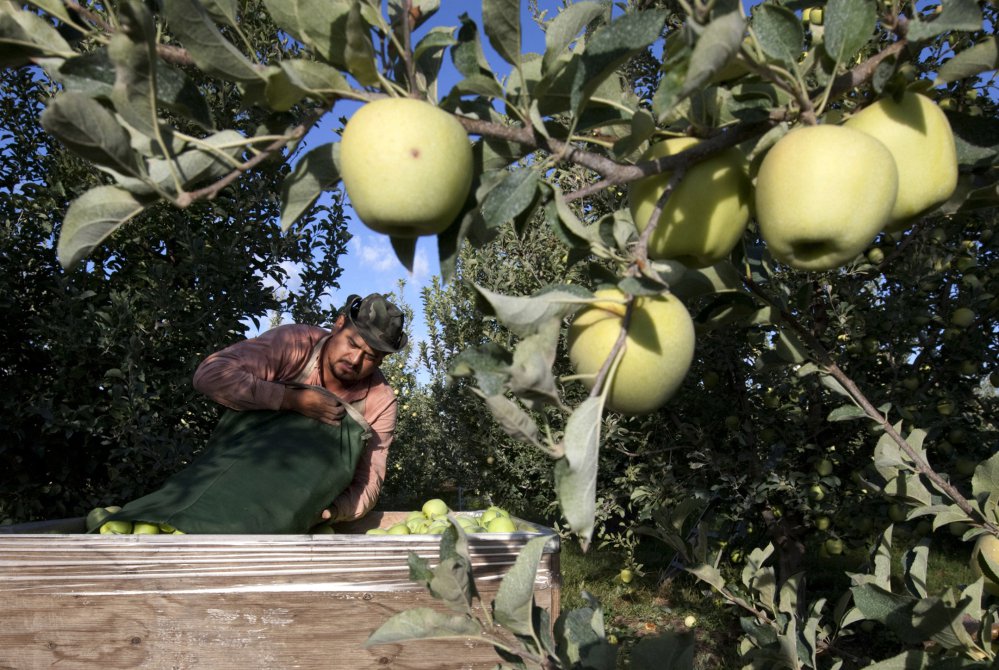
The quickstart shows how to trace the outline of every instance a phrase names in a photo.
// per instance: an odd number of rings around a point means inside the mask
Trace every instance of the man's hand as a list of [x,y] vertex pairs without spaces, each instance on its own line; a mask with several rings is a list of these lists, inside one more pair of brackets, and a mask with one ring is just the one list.
[[316,389],[286,387],[281,406],[282,410],[292,411],[328,424],[338,424],[346,412],[344,406],[327,395]]

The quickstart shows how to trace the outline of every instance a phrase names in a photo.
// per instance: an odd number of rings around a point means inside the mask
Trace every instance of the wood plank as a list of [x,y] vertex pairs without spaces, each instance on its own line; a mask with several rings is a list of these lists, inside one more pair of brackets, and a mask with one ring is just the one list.
[[[0,539],[0,668],[187,668],[386,668],[493,668],[499,660],[490,644],[476,641],[414,642],[363,649],[366,638],[394,613],[417,606],[444,608],[407,577],[410,550],[436,564],[439,548],[438,536],[300,535],[103,535],[72,533],[44,534],[54,526],[32,525],[33,534],[4,532]],[[538,533],[470,535],[469,545],[478,588],[487,605],[524,544]],[[550,538],[535,579],[535,601],[556,619],[560,611],[559,536],[544,528],[537,530]],[[399,513],[388,513],[367,523],[383,524]],[[61,529],[75,527],[62,519],[53,523]]]

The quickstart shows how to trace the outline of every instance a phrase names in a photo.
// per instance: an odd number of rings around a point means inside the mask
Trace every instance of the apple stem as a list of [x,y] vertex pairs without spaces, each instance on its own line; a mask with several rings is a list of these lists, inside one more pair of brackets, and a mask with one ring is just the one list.
[[749,276],[742,276],[743,283],[752,293],[776,309],[781,319],[787,323],[800,335],[816,356],[816,360],[844,389],[869,418],[879,424],[885,432],[913,462],[918,473],[926,476],[938,490],[945,494],[971,519],[976,519],[979,524],[995,535],[999,535],[999,528],[974,509],[967,499],[949,482],[939,475],[929,464],[895,429],[886,416],[879,411],[855,383],[838,365],[830,353],[812,332],[805,328],[798,319],[775,301]]

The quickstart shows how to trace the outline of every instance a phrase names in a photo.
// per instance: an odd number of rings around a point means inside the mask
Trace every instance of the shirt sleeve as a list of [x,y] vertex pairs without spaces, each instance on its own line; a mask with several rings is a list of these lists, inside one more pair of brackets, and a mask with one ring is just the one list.
[[365,516],[376,504],[386,475],[389,448],[392,442],[397,418],[397,399],[388,384],[383,381],[379,385],[372,388],[365,402],[365,417],[373,430],[365,450],[361,455],[351,484],[334,500],[331,507],[333,521],[351,521]]
[[310,326],[292,324],[275,327],[254,338],[241,341],[208,356],[197,368],[193,380],[194,389],[218,403],[235,410],[279,410],[286,389],[280,380],[292,379],[308,360],[313,340]]

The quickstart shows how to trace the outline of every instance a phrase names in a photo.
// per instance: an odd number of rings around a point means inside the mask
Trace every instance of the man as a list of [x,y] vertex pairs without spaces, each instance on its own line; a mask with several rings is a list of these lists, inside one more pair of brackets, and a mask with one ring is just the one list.
[[345,408],[326,394],[297,384],[323,387],[360,411],[373,431],[359,460],[351,483],[322,514],[322,518],[343,521],[358,519],[371,510],[378,498],[386,471],[386,461],[396,424],[397,404],[395,395],[379,368],[384,356],[401,350],[407,342],[402,311],[380,294],[374,293],[364,298],[351,294],[330,331],[318,327],[298,324],[278,326],[256,337],[239,342],[209,356],[199,365],[194,377],[194,387],[213,400],[235,410],[287,410],[334,425],[344,416]]

